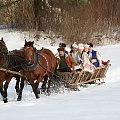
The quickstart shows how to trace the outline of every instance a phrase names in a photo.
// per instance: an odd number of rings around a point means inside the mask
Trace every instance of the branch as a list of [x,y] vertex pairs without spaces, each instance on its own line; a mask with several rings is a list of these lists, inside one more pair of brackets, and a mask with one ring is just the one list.
[[20,1],[23,1],[21,0],[16,0],[14,1],[9,3],[3,4],[5,5],[1,4],[0,5],[0,9],[2,9],[6,7],[9,7],[14,4]]

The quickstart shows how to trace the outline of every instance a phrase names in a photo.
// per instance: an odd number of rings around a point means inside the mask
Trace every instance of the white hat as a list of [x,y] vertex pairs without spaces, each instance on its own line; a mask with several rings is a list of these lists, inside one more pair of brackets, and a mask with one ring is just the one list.
[[79,43],[78,46],[79,49],[84,49],[84,45],[81,43]]
[[86,44],[85,43],[84,48],[89,48],[89,46],[90,45]]
[[75,48],[79,49],[78,48],[78,46],[75,41],[73,45],[72,43],[72,47]]

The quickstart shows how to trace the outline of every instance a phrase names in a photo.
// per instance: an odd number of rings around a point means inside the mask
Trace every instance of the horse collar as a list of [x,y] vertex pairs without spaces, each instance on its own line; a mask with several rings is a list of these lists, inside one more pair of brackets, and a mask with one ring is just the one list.
[[28,71],[34,71],[39,65],[39,56],[37,52],[37,51],[36,49],[34,56],[34,64],[30,65],[32,64],[29,64],[22,66],[23,70]]

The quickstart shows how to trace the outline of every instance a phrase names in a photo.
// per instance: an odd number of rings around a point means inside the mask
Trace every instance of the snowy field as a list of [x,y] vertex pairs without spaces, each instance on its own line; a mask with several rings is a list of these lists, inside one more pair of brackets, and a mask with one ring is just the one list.
[[[48,97],[48,96],[43,95],[42,94],[40,99],[35,99],[35,97],[32,91],[30,86],[25,86],[23,93],[23,100],[20,102],[16,101],[17,96],[16,95],[14,87],[15,87],[15,80],[13,79],[10,84],[8,91],[8,103],[4,104],[2,100],[2,97],[0,95],[0,120],[120,120],[120,66],[120,59],[119,55],[120,51],[120,45],[118,44],[116,45],[111,45],[95,48],[97,50],[101,53],[103,60],[111,60],[112,65],[108,71],[105,79],[105,83],[99,86],[95,85],[88,86],[87,88],[81,88],[79,92],[73,91],[69,92],[65,91],[65,93],[53,94],[53,95]],[[26,35],[26,33],[12,32],[4,31],[0,31],[0,37],[3,37],[6,43],[9,50],[18,49],[20,49],[24,44],[24,39],[29,40],[29,36]],[[56,45],[50,46],[48,42],[43,40],[40,42],[36,42],[36,46],[39,50],[42,47],[46,47],[50,49],[55,53],[58,46]]]

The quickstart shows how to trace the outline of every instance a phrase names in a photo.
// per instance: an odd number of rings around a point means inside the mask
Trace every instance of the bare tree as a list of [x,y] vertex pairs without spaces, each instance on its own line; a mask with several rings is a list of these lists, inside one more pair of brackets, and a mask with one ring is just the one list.
[[5,9],[0,9],[0,13],[3,17],[0,18],[0,23],[3,24],[9,24],[13,26],[14,27],[15,25],[17,29],[28,30],[34,29],[38,31],[52,31],[57,34],[63,36],[66,41],[71,42],[75,41],[78,42],[86,42],[91,41],[95,43],[98,43],[102,41],[100,39],[97,41],[95,36],[111,36],[113,33],[116,38],[118,38],[120,29],[120,10],[119,12],[120,4],[120,0],[100,0],[102,1],[94,0],[5,0],[1,0],[1,5],[5,7]]

